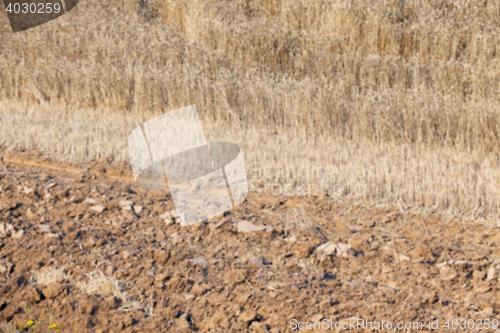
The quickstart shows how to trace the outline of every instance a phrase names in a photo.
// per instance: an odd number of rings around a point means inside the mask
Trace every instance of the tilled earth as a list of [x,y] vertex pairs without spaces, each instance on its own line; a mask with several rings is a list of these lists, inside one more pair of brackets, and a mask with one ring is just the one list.
[[[139,189],[130,178],[130,172],[126,165],[111,168],[103,162],[85,171],[54,164],[52,169],[22,165],[4,156],[0,171],[0,319],[17,323],[33,319],[48,324],[51,316],[62,332],[292,332],[291,322],[321,321],[346,322],[356,320],[402,322],[425,322],[439,320],[441,329],[447,319],[497,319],[500,311],[499,290],[499,257],[500,234],[497,228],[456,222],[446,222],[431,216],[425,217],[392,209],[346,207],[328,198],[298,198],[251,196],[235,209],[209,221],[181,228],[175,218],[174,206],[169,193]],[[90,284],[96,281],[106,281],[117,288],[110,291]],[[65,273],[43,281],[40,276],[48,276],[52,272]]]

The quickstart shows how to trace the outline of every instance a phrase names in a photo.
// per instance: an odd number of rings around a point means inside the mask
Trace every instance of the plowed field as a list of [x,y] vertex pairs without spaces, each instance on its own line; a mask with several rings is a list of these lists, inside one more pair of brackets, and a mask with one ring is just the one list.
[[65,332],[290,332],[300,322],[346,323],[358,320],[391,322],[393,327],[399,322],[424,322],[423,331],[428,330],[428,323],[439,320],[439,331],[448,331],[443,327],[448,319],[474,319],[476,323],[497,318],[499,310],[500,233],[495,227],[440,220],[432,216],[420,216],[394,209],[383,210],[365,207],[346,207],[327,197],[294,198],[250,195],[239,207],[212,220],[182,228],[176,219],[172,199],[167,192],[144,190],[136,187],[127,164],[111,166],[101,161],[86,169],[4,155],[0,170],[0,313],[1,319],[17,323],[42,320],[44,328],[53,322]]

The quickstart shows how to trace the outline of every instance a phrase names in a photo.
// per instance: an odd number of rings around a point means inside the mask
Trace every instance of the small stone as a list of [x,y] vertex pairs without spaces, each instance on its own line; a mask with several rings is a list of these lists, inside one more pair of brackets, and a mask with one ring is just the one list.
[[363,223],[364,226],[368,228],[371,228],[375,226],[376,225],[376,221],[374,220],[369,220],[371,221],[367,221]]
[[407,256],[402,254],[396,254],[395,257],[400,261],[409,261],[411,260],[410,257]]
[[255,332],[260,333],[265,333],[269,332],[269,329],[267,325],[263,323],[255,321],[250,325],[249,329]]
[[13,264],[10,262],[6,261],[4,262],[0,262],[0,274],[5,274],[10,275],[12,272]]
[[96,244],[95,238],[91,237],[89,238],[84,242],[84,246],[89,247],[87,248],[91,248],[95,246]]
[[487,276],[486,280],[493,280],[495,277],[496,270],[495,267],[490,267],[487,272]]
[[49,225],[40,224],[39,227],[42,232],[46,233],[50,233],[52,232],[51,230],[51,226]]
[[319,314],[312,316],[311,319],[312,322],[321,322],[323,320],[324,316],[323,314]]
[[90,204],[94,204],[97,203],[97,200],[90,198],[88,198],[84,201]]
[[473,278],[477,280],[484,280],[485,276],[486,278],[486,273],[483,271],[475,270],[472,275]]
[[97,205],[92,207],[91,208],[91,209],[99,213],[101,213],[107,208],[102,205]]
[[69,232],[67,236],[69,240],[74,240],[80,237],[81,235],[80,231],[76,230],[77,231]]
[[341,256],[347,256],[352,255],[354,254],[354,250],[353,250],[351,245],[347,244],[339,243],[337,245],[337,254]]
[[26,213],[27,218],[30,220],[35,222],[39,222],[40,221],[40,217],[38,215],[31,211],[31,209],[28,209]]
[[122,200],[117,204],[120,206],[128,206],[133,204],[133,202],[131,201],[126,200]]
[[173,211],[168,211],[158,216],[162,219],[165,219],[171,217],[173,217]]
[[43,293],[47,299],[53,299],[59,296],[65,289],[66,288],[62,285],[57,283],[51,283],[44,288]]
[[226,223],[231,221],[231,219],[225,219],[221,221],[220,222],[215,224],[211,223],[209,224],[209,228],[213,231],[219,228],[225,224]]
[[304,258],[308,257],[311,253],[313,249],[311,245],[300,243],[296,243],[294,244],[294,248],[295,252],[294,253],[296,257],[300,258]]
[[66,233],[71,233],[69,232],[73,231],[75,224],[73,222],[69,222],[67,221],[62,224],[62,230]]
[[485,316],[490,317],[492,317],[494,313],[494,309],[491,307],[487,307],[482,310],[482,312],[483,312]]
[[169,226],[170,225],[175,224],[175,211],[168,211],[158,216],[164,220],[165,225]]
[[34,189],[29,187],[24,187],[24,194],[27,195],[35,191],[34,190]]
[[12,238],[17,239],[23,238],[22,237],[24,233],[24,230],[23,229],[19,229],[16,233],[15,231],[11,232],[11,234]]
[[268,231],[272,230],[272,228],[268,228],[261,226],[257,226],[252,223],[248,221],[241,221],[237,223],[237,228],[238,232],[246,232],[244,233],[259,231],[263,230],[264,231]]
[[49,232],[51,233],[46,233],[44,237],[48,239],[58,239],[59,237],[60,236],[56,233]]
[[439,271],[440,276],[443,281],[450,281],[457,277],[458,275],[458,274],[457,270],[454,269],[449,266],[445,265],[447,266],[443,266]]
[[143,207],[141,206],[134,205],[133,208],[135,213],[138,214],[143,210]]
[[238,318],[241,322],[245,323],[249,323],[257,319],[257,313],[253,311],[248,311],[250,312],[244,312],[239,315]]
[[337,247],[335,243],[331,242],[327,242],[317,247],[318,252],[319,251],[322,251],[324,254],[329,255],[335,254],[336,252]]

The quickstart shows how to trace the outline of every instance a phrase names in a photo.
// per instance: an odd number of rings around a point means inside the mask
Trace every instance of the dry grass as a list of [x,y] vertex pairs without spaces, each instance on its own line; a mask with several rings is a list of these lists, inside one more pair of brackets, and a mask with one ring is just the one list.
[[40,271],[36,271],[32,272],[32,276],[35,281],[40,284],[47,285],[54,283],[58,283],[62,280],[73,281],[73,278],[68,274],[64,268],[55,267],[47,270]]
[[120,299],[124,302],[128,302],[128,298],[123,290],[125,283],[111,276],[107,276],[101,272],[92,272],[89,274],[85,274],[88,278],[85,280],[78,281],[74,284],[79,290],[90,295],[98,294],[99,295],[111,295],[116,297]]
[[305,233],[307,236],[316,237],[321,241],[325,242],[329,239],[321,232],[321,226],[312,222],[309,218],[307,214],[303,209],[299,210],[294,209],[291,213],[287,212],[285,228],[288,232],[292,231]]
[[19,332],[15,326],[15,324],[11,322],[0,322],[0,333],[19,333]]
[[[499,51],[500,3],[494,0],[383,0],[245,0],[207,1],[151,0],[143,6],[132,0],[117,0],[107,3],[90,0],[81,2],[76,9],[53,22],[32,30],[12,35],[4,17],[0,17],[1,44],[0,49],[0,144],[10,149],[36,148],[58,158],[77,162],[103,157],[118,161],[127,159],[126,134],[145,119],[190,104],[197,104],[208,138],[237,142],[245,148],[247,166],[256,161],[261,174],[253,173],[260,184],[321,186],[341,200],[399,205],[403,208],[445,213],[450,216],[495,221],[500,217],[499,179],[500,89]],[[328,176],[311,175],[303,178],[288,174],[276,176],[280,168],[299,168],[307,165],[322,168],[337,167],[342,173],[331,171]],[[376,174],[348,172],[353,166],[363,170],[376,170]],[[275,173],[273,177],[263,177],[266,166]]]
[[[439,146],[432,147],[422,144],[400,143],[378,143],[370,141],[350,140],[317,134],[313,139],[306,133],[264,128],[245,129],[242,125],[228,125],[222,122],[202,121],[208,141],[224,140],[237,143],[242,146],[246,163],[250,190],[253,194],[298,195],[322,195],[327,192],[334,199],[349,203],[368,203],[378,205],[397,205],[403,209],[421,211],[453,218],[464,218],[486,222],[494,222],[500,215],[500,168],[497,154]],[[36,149],[56,159],[63,159],[78,163],[105,157],[111,160],[126,160],[128,156],[127,137],[131,130],[144,121],[144,116],[105,114],[93,110],[68,112],[64,109],[52,108],[47,106],[31,107],[0,103],[0,133],[19,133],[5,138],[6,145],[17,149],[28,148]],[[26,119],[31,120],[31,126],[25,126]]]
[[150,299],[141,299],[135,296],[129,297],[127,290],[127,283],[112,276],[108,276],[101,271],[86,273],[82,274],[81,277],[75,278],[71,275],[67,274],[65,268],[51,267],[41,271],[33,271],[32,275],[36,283],[47,285],[54,283],[58,283],[63,280],[75,287],[77,291],[90,295],[113,296],[121,300],[121,311],[130,311],[137,310],[142,311],[151,316],[155,313]]

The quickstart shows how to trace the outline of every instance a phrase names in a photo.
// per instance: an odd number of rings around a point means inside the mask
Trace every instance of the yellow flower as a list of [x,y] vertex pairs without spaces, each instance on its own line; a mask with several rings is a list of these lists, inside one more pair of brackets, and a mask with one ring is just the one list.
[[56,324],[55,324],[53,324],[49,327],[53,329],[58,327],[57,326]]
[[35,322],[31,320],[26,323],[26,324],[28,328],[34,325],[35,323]]

